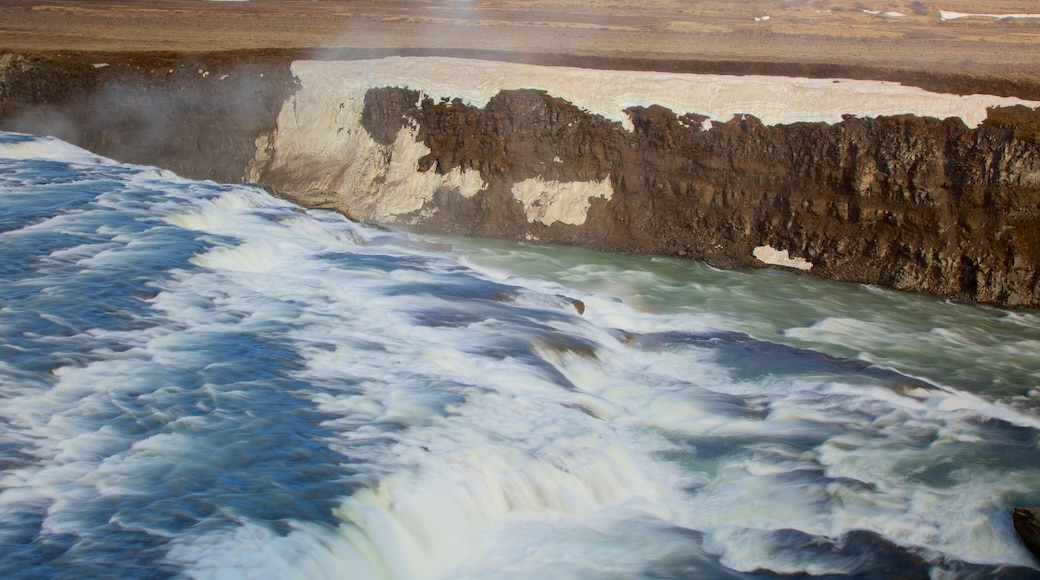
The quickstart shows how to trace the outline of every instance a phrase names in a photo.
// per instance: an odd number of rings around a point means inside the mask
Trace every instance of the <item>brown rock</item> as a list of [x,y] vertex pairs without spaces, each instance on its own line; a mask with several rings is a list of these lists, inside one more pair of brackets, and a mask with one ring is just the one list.
[[1040,508],[1027,508],[1019,507],[1014,509],[1013,514],[1013,523],[1016,531],[1019,535],[1025,545],[1040,563]]

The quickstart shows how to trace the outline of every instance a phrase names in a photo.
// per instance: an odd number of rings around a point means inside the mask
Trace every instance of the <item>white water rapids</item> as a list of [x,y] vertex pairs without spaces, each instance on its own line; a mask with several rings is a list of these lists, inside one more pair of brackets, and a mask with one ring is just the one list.
[[482,240],[420,239],[357,225],[331,213],[306,211],[252,188],[191,181],[155,169],[116,164],[52,139],[0,133],[0,575],[10,578],[646,578],[818,576],[883,577],[1032,577],[1038,566],[1013,533],[1010,507],[1040,504],[1040,316],[826,281],[774,271],[724,272],[686,261]]

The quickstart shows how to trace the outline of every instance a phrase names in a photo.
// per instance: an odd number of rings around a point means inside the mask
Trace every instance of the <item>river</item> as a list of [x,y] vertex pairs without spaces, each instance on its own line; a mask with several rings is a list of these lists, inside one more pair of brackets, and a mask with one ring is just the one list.
[[486,240],[418,237],[353,223],[329,212],[306,211],[253,187],[187,180],[160,169],[119,164],[50,138],[0,133],[0,575],[7,578],[503,578],[1036,577],[1040,571],[1010,525],[1011,507],[1040,504],[1040,314],[964,304],[773,270],[721,271],[690,261]]

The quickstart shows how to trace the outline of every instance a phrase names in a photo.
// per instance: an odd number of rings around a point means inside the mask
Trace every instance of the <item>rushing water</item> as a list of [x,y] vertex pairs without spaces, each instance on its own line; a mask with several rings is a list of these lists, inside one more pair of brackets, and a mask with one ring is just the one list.
[[0,576],[7,578],[633,578],[702,578],[795,576],[1034,577],[1040,572],[1010,526],[1010,506],[1040,503],[1040,316],[1035,312],[983,308],[771,271],[721,272],[693,262],[474,240],[419,239],[355,224],[329,213],[305,211],[253,188],[189,181],[156,169],[117,164],[52,139],[0,133]]

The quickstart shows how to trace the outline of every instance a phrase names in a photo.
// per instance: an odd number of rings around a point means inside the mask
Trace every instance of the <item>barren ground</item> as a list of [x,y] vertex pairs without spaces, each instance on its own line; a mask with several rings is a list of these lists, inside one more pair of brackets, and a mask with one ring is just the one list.
[[305,56],[434,53],[484,54],[507,59],[550,62],[583,58],[607,67],[614,58],[642,62],[639,68],[680,69],[693,62],[737,65],[750,62],[777,65],[828,66],[838,71],[858,67],[891,72],[895,78],[911,73],[969,76],[979,81],[993,80],[1031,85],[1040,84],[1040,19],[973,17],[942,21],[940,11],[1000,14],[1040,13],[1035,0],[859,0],[634,0],[469,0],[253,0],[246,2],[219,2],[199,0],[6,0],[0,7],[0,50],[112,52],[137,51],[201,52],[247,49],[281,49]]

